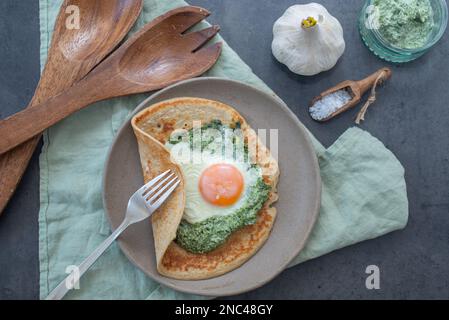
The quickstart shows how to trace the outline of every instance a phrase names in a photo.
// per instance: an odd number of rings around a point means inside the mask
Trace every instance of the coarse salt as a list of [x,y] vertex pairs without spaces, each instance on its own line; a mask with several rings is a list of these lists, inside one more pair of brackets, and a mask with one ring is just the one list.
[[312,118],[319,121],[328,118],[332,114],[352,100],[352,97],[346,89],[343,89],[327,95],[321,99],[315,102],[312,107],[310,107],[309,111]]

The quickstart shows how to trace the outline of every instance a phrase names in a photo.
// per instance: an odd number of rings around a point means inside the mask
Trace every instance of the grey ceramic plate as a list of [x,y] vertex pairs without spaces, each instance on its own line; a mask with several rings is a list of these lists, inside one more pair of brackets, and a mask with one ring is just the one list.
[[[260,287],[278,275],[300,251],[305,244],[319,212],[321,186],[317,159],[305,129],[295,116],[280,99],[239,82],[216,78],[198,78],[180,83],[160,91],[149,98],[136,108],[135,113],[148,106],[170,98],[187,96],[205,98],[220,101],[236,108],[247,120],[254,129],[279,129],[279,137],[278,158],[281,174],[279,182],[279,200],[276,205],[278,215],[270,237],[264,245],[252,258],[239,268],[222,276],[207,280],[195,281],[182,281],[164,277],[157,273],[152,231],[149,221],[132,226],[120,237],[119,243],[124,253],[134,264],[159,283],[180,291],[209,296],[222,296],[238,294]],[[136,140],[129,119],[120,130],[112,146],[106,162],[103,191],[104,207],[114,230],[123,219],[128,199],[143,183]]]

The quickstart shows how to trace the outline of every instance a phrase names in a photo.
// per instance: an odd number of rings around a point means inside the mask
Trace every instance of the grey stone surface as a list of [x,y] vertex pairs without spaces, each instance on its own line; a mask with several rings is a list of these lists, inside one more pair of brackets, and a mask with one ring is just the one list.
[[[38,238],[39,179],[38,152],[36,152],[16,194],[0,218],[0,299],[33,299],[38,298],[39,287]],[[28,104],[33,94],[39,78],[39,31],[38,2],[33,0],[21,1],[11,1],[0,1],[0,118],[3,118],[21,109]]]
[[[369,109],[367,121],[360,126],[380,139],[396,154],[405,167],[410,205],[410,219],[406,229],[369,241],[346,248],[287,270],[266,286],[238,297],[260,299],[376,299],[449,298],[449,138],[447,127],[449,116],[449,66],[449,32],[441,42],[423,58],[409,64],[392,67],[394,75],[388,85],[380,90],[377,103]],[[277,0],[192,0],[192,4],[203,6],[214,13],[209,20],[222,26],[222,34],[229,43],[253,69],[290,107],[324,145],[329,146],[348,128],[352,125],[356,110],[348,112],[336,120],[324,125],[313,122],[307,115],[306,105],[311,98],[325,89],[345,79],[359,79],[387,64],[372,55],[363,45],[358,34],[356,22],[362,4],[361,0],[320,0],[341,22],[345,32],[347,48],[343,58],[333,70],[314,77],[307,78],[294,75],[271,56],[272,25],[289,5],[307,1]],[[0,220],[0,299],[38,298],[38,163],[35,155],[18,191]],[[39,63],[38,59],[39,47],[38,14],[37,0],[18,1],[1,0],[0,8],[0,119],[19,110],[30,100],[38,79]],[[381,289],[370,291],[365,288],[365,268],[372,264],[379,265],[381,272]]]

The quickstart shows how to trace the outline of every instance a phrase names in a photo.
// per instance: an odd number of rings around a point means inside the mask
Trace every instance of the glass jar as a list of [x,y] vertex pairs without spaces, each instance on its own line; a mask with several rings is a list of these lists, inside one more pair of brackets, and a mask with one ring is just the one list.
[[379,31],[378,13],[374,4],[375,0],[366,0],[359,19],[359,30],[364,43],[376,55],[384,60],[396,63],[401,63],[411,61],[421,56],[440,40],[444,33],[448,22],[448,10],[446,0],[430,0],[433,16],[433,25],[425,45],[412,49],[401,48],[393,44],[384,37]]

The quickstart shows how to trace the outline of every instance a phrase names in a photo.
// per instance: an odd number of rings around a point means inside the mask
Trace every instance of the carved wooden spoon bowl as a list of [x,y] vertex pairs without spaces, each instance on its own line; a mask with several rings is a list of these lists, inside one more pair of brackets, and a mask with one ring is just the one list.
[[[65,0],[62,5],[56,21],[50,48],[49,49],[47,62],[33,98],[28,107],[32,107],[49,99],[59,94],[84,77],[118,45],[134,24],[142,9],[143,0]],[[0,156],[0,215],[16,188],[40,139],[40,134],[10,151]],[[79,22],[79,29],[68,27],[67,22],[77,22],[71,20],[75,13],[73,9],[78,10]]]
[[97,66],[88,76],[66,91],[44,103],[16,114],[0,122],[0,153],[3,153],[25,141],[73,113],[95,102],[114,97],[150,91],[162,88],[179,81],[200,75],[214,65],[220,55],[222,44],[218,43],[202,48],[219,30],[218,25],[200,31],[185,33],[188,29],[210,15],[207,10],[197,7],[188,6],[172,10],[152,21],[127,41],[109,57]]
[[79,8],[79,29],[73,28],[67,28],[68,14],[61,17],[64,21],[58,21],[55,31],[58,35],[58,46],[64,56],[69,60],[81,61],[92,60],[101,61],[124,37],[135,22],[142,8],[142,0],[99,0],[95,1],[89,0],[70,0],[67,7],[74,6]]

